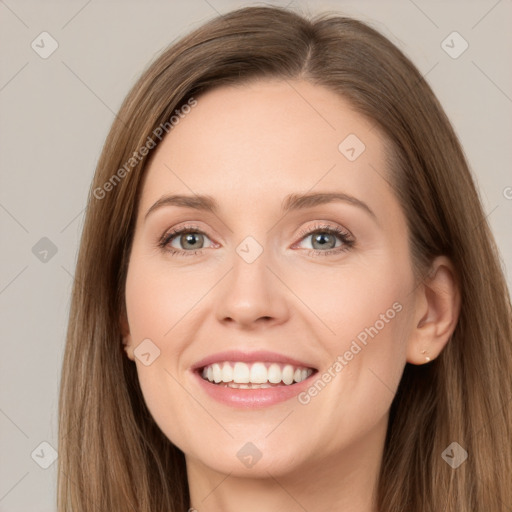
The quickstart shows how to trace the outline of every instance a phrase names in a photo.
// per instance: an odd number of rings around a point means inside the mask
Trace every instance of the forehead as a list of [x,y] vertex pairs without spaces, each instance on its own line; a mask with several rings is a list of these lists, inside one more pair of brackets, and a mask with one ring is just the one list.
[[256,207],[255,200],[267,205],[272,198],[278,200],[291,192],[322,191],[330,190],[346,192],[378,203],[388,191],[384,177],[387,173],[384,142],[377,128],[367,119],[353,110],[345,99],[325,87],[301,81],[266,80],[233,86],[221,86],[196,98],[197,105],[181,116],[180,120],[158,146],[146,172],[141,206],[146,209],[165,193],[207,194],[218,198],[219,202],[246,209]]

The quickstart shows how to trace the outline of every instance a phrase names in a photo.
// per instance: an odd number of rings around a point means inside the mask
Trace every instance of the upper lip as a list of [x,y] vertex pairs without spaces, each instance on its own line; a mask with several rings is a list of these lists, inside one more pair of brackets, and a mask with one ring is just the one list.
[[215,363],[220,363],[225,361],[253,363],[254,362],[273,362],[277,363],[288,364],[299,367],[316,369],[310,364],[285,355],[274,352],[266,351],[262,350],[249,352],[245,352],[237,350],[229,350],[210,355],[200,360],[192,366],[192,370],[197,370]]

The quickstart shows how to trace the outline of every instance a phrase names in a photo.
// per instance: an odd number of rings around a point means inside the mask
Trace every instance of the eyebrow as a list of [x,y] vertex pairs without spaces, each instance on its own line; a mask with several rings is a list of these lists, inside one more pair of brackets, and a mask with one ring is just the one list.
[[[338,192],[334,193],[324,192],[323,193],[291,194],[285,197],[281,207],[283,213],[310,208],[337,201],[344,202],[360,208],[365,211],[376,220],[376,215],[366,203],[350,195]],[[145,220],[153,212],[158,209],[165,206],[175,206],[188,208],[210,212],[214,214],[218,213],[219,207],[218,203],[212,196],[206,195],[168,195],[160,198],[149,208],[145,215]]]

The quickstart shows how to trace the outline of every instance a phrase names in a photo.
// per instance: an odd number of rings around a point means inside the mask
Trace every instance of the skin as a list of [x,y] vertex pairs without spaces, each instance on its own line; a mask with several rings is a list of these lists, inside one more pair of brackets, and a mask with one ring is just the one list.
[[[382,456],[389,409],[406,363],[423,364],[439,355],[456,326],[460,298],[450,261],[442,256],[433,261],[431,279],[415,283],[408,244],[406,219],[386,178],[384,137],[340,96],[323,87],[303,81],[266,80],[235,86],[224,86],[206,93],[154,151],[144,181],[126,283],[127,318],[122,321],[126,354],[136,365],[142,392],[152,416],[166,436],[185,453],[192,506],[199,511],[323,511],[369,512],[375,510],[371,489],[375,489]],[[302,405],[296,398],[260,409],[237,409],[214,401],[201,389],[189,368],[207,355],[230,349],[275,351],[307,362],[322,374],[349,349],[357,335],[374,324],[396,302],[403,307],[308,404]],[[368,204],[375,216],[352,204],[337,201],[282,215],[281,204],[287,193],[344,192]],[[193,255],[172,255],[157,245],[164,232],[192,223],[205,234],[193,246],[204,249]],[[150,207],[166,194],[209,194],[220,204],[217,214],[176,206],[159,207],[143,219]],[[345,245],[336,235],[328,239],[327,248],[315,242],[318,223],[351,232],[356,245],[334,255],[312,254]],[[337,148],[348,134],[355,134],[367,147],[352,163]],[[235,250],[248,235],[257,240],[264,252],[249,265]],[[160,349],[160,355],[147,367],[134,354],[134,349],[147,337]],[[248,469],[235,454],[248,442],[252,442],[263,456]],[[179,234],[169,243],[174,249],[193,252]]]

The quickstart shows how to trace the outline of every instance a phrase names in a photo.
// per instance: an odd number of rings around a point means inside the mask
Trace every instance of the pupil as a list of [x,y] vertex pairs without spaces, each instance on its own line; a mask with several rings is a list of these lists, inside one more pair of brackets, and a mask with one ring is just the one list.
[[[194,238],[195,238],[200,234],[196,233],[190,233],[184,237],[186,242],[184,245],[192,243],[192,248],[195,248],[193,247],[194,243]],[[197,244],[198,243],[194,244],[197,245]]]
[[320,243],[323,246],[325,246],[325,244],[328,244],[328,241],[325,241],[325,238],[328,238],[332,236],[332,235],[324,233],[323,233],[321,234],[320,234],[315,237],[314,237],[316,242]]

